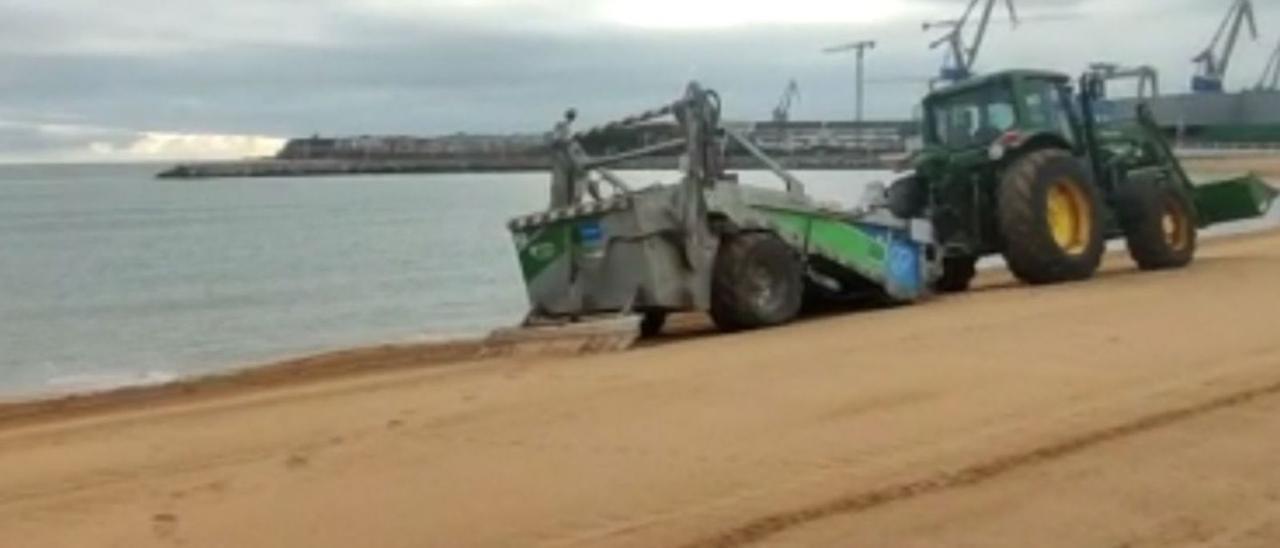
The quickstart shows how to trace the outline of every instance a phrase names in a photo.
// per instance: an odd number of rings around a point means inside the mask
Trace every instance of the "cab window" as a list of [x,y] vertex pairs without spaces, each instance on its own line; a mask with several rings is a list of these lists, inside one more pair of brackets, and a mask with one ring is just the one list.
[[1032,81],[1024,82],[1022,100],[1026,115],[1026,125],[1027,129],[1046,131],[1060,134],[1070,142],[1074,142],[1075,138],[1067,111],[1069,105],[1065,96],[1061,91],[1061,87],[1049,81]]
[[988,145],[1017,124],[1017,120],[1011,92],[1003,86],[991,86],[962,93],[937,102],[930,108],[931,136],[935,142],[956,149]]

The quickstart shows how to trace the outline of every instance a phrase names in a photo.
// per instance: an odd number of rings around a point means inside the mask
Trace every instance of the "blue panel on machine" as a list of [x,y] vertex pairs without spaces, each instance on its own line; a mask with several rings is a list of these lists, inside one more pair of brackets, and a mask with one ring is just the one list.
[[889,247],[888,266],[890,282],[890,291],[899,297],[914,298],[923,292],[923,284],[920,251],[916,242],[898,236],[892,238]]
[[875,238],[884,246],[886,253],[882,275],[886,292],[895,299],[906,301],[913,301],[919,299],[926,293],[925,286],[922,252],[922,244],[911,239],[906,231],[884,227],[865,224],[856,224],[859,229]]
[[586,247],[597,247],[601,245],[604,238],[604,231],[599,221],[594,219],[582,221],[578,225],[579,242]]

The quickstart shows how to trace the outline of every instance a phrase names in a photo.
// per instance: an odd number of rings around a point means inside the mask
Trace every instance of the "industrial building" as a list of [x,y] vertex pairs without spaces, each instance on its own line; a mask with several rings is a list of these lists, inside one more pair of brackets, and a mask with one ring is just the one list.
[[[1157,74],[1149,67],[1117,71],[1115,65],[1097,64],[1113,73],[1115,78],[1138,77],[1152,84],[1153,93],[1149,96],[1142,90],[1136,98],[1115,99],[1110,110],[1111,114],[1131,112],[1140,100],[1147,102],[1168,133],[1185,146],[1200,146],[1280,143],[1280,43],[1271,54],[1262,75],[1253,87],[1234,92],[1225,91],[1224,82],[1245,29],[1256,40],[1259,35],[1252,0],[1232,0],[1227,13],[1206,47],[1193,58],[1198,70],[1190,83],[1190,92],[1170,95],[1160,95]],[[1140,83],[1140,90],[1148,89]]]
[[917,133],[917,124],[909,121],[823,122],[794,121],[790,122],[762,122],[754,124],[747,134],[754,144],[769,152],[791,154],[810,152],[839,152],[869,155],[903,152],[906,148],[908,139]]
[[1183,144],[1196,145],[1259,143],[1280,143],[1280,91],[1245,91],[1237,93],[1205,94],[1178,94],[1143,99],[1133,98],[1114,100],[1115,109],[1120,112],[1132,112],[1139,101],[1146,101],[1151,105],[1153,112],[1169,134]]

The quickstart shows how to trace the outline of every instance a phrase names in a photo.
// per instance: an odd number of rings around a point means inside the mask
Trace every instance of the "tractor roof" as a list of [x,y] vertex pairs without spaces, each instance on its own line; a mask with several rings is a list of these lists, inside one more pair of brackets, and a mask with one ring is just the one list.
[[974,77],[970,79],[930,93],[926,98],[927,101],[948,97],[1011,79],[1031,79],[1050,80],[1056,82],[1065,83],[1070,81],[1070,77],[1064,74],[1048,70],[1030,69],[1010,69]]

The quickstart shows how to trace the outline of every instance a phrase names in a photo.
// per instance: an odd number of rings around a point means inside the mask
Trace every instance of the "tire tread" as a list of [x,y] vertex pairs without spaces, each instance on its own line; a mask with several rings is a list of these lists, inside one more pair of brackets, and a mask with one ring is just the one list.
[[[1042,149],[1030,152],[1015,161],[1002,179],[998,191],[998,222],[1004,241],[1004,256],[1011,271],[1022,281],[1033,284],[1045,284],[1087,279],[1095,273],[1100,264],[1105,247],[1102,232],[1101,201],[1091,179],[1076,159],[1066,151],[1058,149]],[[1085,252],[1078,256],[1070,256],[1059,248],[1049,231],[1046,218],[1045,196],[1054,180],[1053,172],[1068,174],[1083,187],[1084,193],[1091,204],[1093,234]]]

